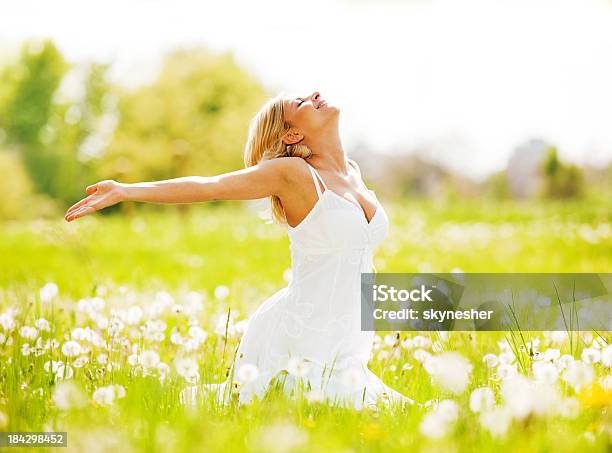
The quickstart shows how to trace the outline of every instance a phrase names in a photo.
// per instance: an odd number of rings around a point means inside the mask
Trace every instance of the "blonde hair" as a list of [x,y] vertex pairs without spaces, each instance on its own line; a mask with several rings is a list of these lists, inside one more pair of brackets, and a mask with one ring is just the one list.
[[[284,119],[284,101],[290,99],[285,92],[281,92],[274,97],[268,100],[250,122],[248,135],[244,150],[244,162],[246,167],[254,166],[263,160],[267,160],[282,157],[296,157],[307,158],[313,153],[308,147],[299,143],[287,146],[282,140],[283,136],[291,127]],[[272,195],[270,198],[272,218],[282,224],[287,223],[286,216],[279,197]]]

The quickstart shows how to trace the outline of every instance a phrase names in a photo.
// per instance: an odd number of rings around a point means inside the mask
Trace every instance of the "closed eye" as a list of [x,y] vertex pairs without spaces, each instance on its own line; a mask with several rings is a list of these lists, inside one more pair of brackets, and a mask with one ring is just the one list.
[[301,104],[305,102],[303,99],[297,98],[297,100],[301,101],[298,103],[298,107],[302,105]]

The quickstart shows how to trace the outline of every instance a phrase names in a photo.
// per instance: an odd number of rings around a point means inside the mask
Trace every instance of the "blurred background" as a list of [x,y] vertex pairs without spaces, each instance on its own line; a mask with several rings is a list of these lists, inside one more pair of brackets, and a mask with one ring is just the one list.
[[88,3],[64,0],[52,2],[26,1],[7,3],[0,35],[0,166],[3,176],[0,215],[5,219],[58,214],[82,196],[85,185],[109,177],[124,182],[171,178],[190,174],[209,175],[240,169],[248,122],[266,98],[282,89],[305,95],[319,89],[324,97],[341,108],[341,131],[346,149],[364,168],[367,181],[389,197],[489,196],[519,198],[580,196],[612,187],[612,87],[612,27],[612,3],[600,0],[487,2],[481,1],[321,1],[300,5],[277,1],[239,2],[158,1],[154,0],[110,1],[96,7]]
[[[203,222],[249,228],[234,235],[242,239],[262,221],[244,206],[260,211],[268,203],[232,201],[193,205],[152,205],[123,203],[69,225],[61,224],[66,208],[85,196],[85,186],[105,178],[126,182],[167,179],[187,175],[213,175],[243,168],[242,153],[249,121],[267,98],[283,90],[306,96],[315,90],[340,109],[341,136],[348,155],[359,162],[365,181],[388,205],[397,229],[420,226],[435,234],[428,220],[494,224],[524,218],[551,222],[541,232],[548,236],[570,221],[578,237],[602,252],[601,268],[555,258],[555,247],[530,266],[533,250],[526,249],[512,260],[499,261],[499,242],[488,250],[496,255],[478,270],[605,270],[609,267],[612,178],[612,27],[612,2],[603,0],[523,1],[434,0],[281,2],[273,0],[220,2],[137,0],[97,3],[62,0],[51,2],[24,0],[3,5],[0,50],[0,218],[4,227],[0,247],[13,260],[3,268],[6,281],[30,274],[39,255],[41,272],[65,263],[35,241],[47,237],[61,250],[78,237],[83,247],[89,246],[79,225],[92,227],[101,219],[114,217],[139,235],[156,219],[216,212],[219,221],[207,216],[193,228],[203,233]],[[430,259],[399,257],[393,270],[449,270],[456,267],[476,270],[466,257],[444,260],[445,252]],[[201,267],[208,254],[193,242],[185,244],[186,267]],[[457,233],[465,245],[470,238],[499,237],[496,231],[480,231]],[[169,240],[177,222],[160,220],[159,237]],[[127,254],[129,240],[112,242]],[[75,265],[83,263],[83,248],[74,253]],[[166,254],[174,254],[179,245],[169,241]],[[99,250],[94,251],[96,263],[106,256]],[[131,238],[120,229],[113,234]],[[116,254],[107,260],[117,266]]]

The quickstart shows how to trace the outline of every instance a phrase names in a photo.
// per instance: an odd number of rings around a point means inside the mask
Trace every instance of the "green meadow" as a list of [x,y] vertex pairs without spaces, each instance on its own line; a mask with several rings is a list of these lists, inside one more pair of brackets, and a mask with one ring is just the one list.
[[[315,391],[299,392],[292,398],[272,387],[264,399],[244,406],[221,406],[202,398],[193,406],[180,405],[179,392],[191,383],[222,382],[249,315],[273,292],[286,285],[291,265],[286,230],[268,223],[238,202],[193,205],[184,210],[163,206],[139,205],[125,211],[102,212],[67,223],[62,218],[0,223],[0,431],[67,431],[69,451],[161,452],[166,451],[282,452],[521,451],[608,451],[612,437],[612,387],[609,332],[564,332],[484,333],[452,332],[447,335],[412,332],[379,332],[369,367],[387,383],[419,403],[403,409],[379,405],[359,411],[329,405]],[[377,272],[612,272],[612,205],[603,201],[543,202],[433,202],[381,200],[390,218],[390,233],[374,255]],[[451,389],[427,366],[431,357],[461,357],[459,371],[466,379],[463,389]],[[508,375],[524,377],[519,388],[533,401],[515,401]],[[541,392],[535,382],[555,392]],[[474,390],[485,387],[490,391],[474,394]]]

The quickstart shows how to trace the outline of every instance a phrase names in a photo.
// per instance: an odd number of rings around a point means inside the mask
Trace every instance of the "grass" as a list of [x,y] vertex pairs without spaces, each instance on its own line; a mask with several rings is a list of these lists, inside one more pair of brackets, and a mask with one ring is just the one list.
[[[174,371],[173,359],[184,354],[183,347],[170,341],[172,331],[187,337],[191,319],[195,318],[209,336],[190,356],[196,357],[201,382],[220,382],[224,377],[241,334],[239,330],[224,331],[228,310],[233,314],[231,326],[248,317],[269,295],[286,284],[284,273],[290,267],[289,242],[284,228],[267,224],[237,203],[194,207],[185,214],[148,206],[131,217],[97,214],[67,224],[62,219],[0,224],[0,314],[10,307],[19,307],[13,331],[0,330],[0,431],[67,431],[69,451],[354,451],[606,451],[611,438],[610,393],[601,387],[610,370],[600,362],[591,364],[597,379],[580,390],[559,378],[555,385],[563,397],[574,398],[580,406],[573,417],[531,414],[511,423],[505,436],[493,436],[468,407],[471,390],[489,385],[500,404],[502,383],[496,371],[482,362],[486,353],[501,354],[499,343],[507,339],[521,368],[530,376],[534,359],[528,349],[539,339],[541,351],[555,348],[578,359],[598,335],[571,332],[566,341],[558,341],[541,332],[450,333],[447,337],[401,331],[400,340],[426,341],[421,347],[403,347],[393,340],[393,333],[381,332],[369,366],[386,383],[419,402],[450,399],[460,406],[459,416],[447,434],[439,438],[427,437],[419,429],[430,408],[417,407],[401,412],[380,408],[359,411],[337,408],[272,391],[266,400],[241,407],[220,407],[202,400],[193,409],[178,405],[178,395],[187,382]],[[391,221],[390,234],[374,255],[377,272],[540,272],[612,272],[612,206],[601,203],[461,203],[439,204],[410,201],[399,204],[382,200]],[[419,348],[434,354],[446,351],[458,352],[474,366],[468,386],[456,395],[433,382],[424,365],[413,354]],[[115,337],[82,307],[84,299],[96,296],[107,302],[97,315],[110,318],[111,311],[138,305],[143,311],[142,320],[126,325]],[[82,339],[88,363],[79,368],[59,350],[76,326],[89,328],[103,336],[105,347]],[[42,316],[50,322],[51,331],[40,331],[41,345],[54,337],[59,343],[37,353],[23,354],[24,343],[35,349],[36,343],[18,334],[21,325],[31,325]],[[154,350],[170,369],[161,380],[157,371],[148,374],[128,360],[133,351]],[[122,385],[127,392],[107,406],[92,399],[95,389],[112,384]],[[48,360],[69,360],[75,376],[62,382],[43,368]],[[145,319],[162,319],[166,325],[163,341],[153,340],[145,328]],[[192,290],[203,297],[202,309],[190,314],[173,310],[177,303],[188,308]],[[56,283],[60,293],[48,303],[41,300],[40,289],[47,281]],[[75,384],[67,390],[70,409],[61,409],[54,400],[62,383]],[[602,332],[601,343],[609,342],[609,332]],[[106,363],[99,363],[99,354],[106,354]],[[147,311],[160,306],[160,314]],[[229,289],[226,298],[219,287]]]

